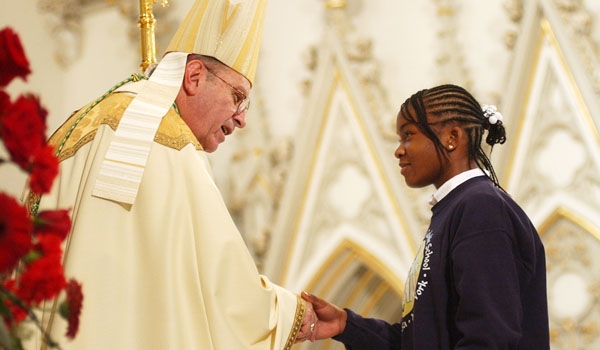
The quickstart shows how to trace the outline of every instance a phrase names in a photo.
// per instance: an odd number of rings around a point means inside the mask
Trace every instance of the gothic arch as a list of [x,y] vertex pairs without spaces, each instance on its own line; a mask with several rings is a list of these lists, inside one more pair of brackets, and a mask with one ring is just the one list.
[[600,278],[597,273],[589,273],[596,270],[600,263],[600,228],[579,214],[564,207],[557,207],[538,228],[545,244],[547,259],[549,309],[550,317],[550,331],[553,348],[562,349],[591,349],[600,347],[600,333],[597,325],[600,321]]
[[[346,238],[340,241],[323,262],[321,267],[312,279],[308,282],[306,290],[313,294],[353,310],[367,317],[377,317],[393,322],[400,319],[402,311],[401,298],[403,291],[403,283],[397,275],[397,271],[393,271],[378,258],[378,252],[369,252],[363,244]],[[333,341],[328,340],[304,347],[312,349],[329,349],[333,347]]]
[[509,119],[507,125],[508,144],[494,153],[501,180],[507,189],[525,209],[538,229],[546,247],[548,290],[552,348],[560,349],[597,348],[600,344],[600,331],[597,326],[600,320],[600,281],[594,272],[600,270],[600,220],[597,213],[600,206],[600,138],[599,131],[600,121],[597,48],[585,23],[588,18],[583,2],[570,2],[570,6],[563,2],[539,0],[526,3],[505,98],[502,102],[502,110]]

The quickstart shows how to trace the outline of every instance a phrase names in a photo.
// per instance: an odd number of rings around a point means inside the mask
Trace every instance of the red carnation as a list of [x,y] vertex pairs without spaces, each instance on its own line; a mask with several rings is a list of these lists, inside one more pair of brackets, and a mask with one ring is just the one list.
[[10,97],[5,91],[1,90],[0,91],[0,125],[1,127],[3,115],[5,114],[5,113],[10,107]]
[[[14,331],[20,322],[29,319],[39,327],[43,326],[31,311],[43,302],[57,297],[64,289],[66,294],[65,306],[61,305],[61,315],[64,307],[68,326],[66,337],[73,339],[78,330],[83,297],[81,285],[73,279],[67,284],[62,263],[63,255],[63,242],[68,235],[72,225],[68,210],[45,210],[32,217],[26,207],[10,196],[0,192],[0,326],[4,331],[0,338],[21,349],[20,331]],[[0,157],[0,163],[13,162],[29,175],[28,186],[31,192],[41,195],[49,192],[59,171],[59,163],[53,147],[46,142],[46,122],[47,112],[41,104],[38,97],[32,94],[23,94],[13,101],[10,95],[5,91],[5,87],[15,78],[26,79],[31,72],[28,61],[19,38],[10,27],[0,30],[0,139],[10,158]],[[51,347],[58,346],[48,335],[45,340]]]
[[48,144],[40,148],[34,153],[31,165],[31,172],[29,185],[32,191],[39,194],[42,194],[50,192],[54,180],[58,174],[59,170],[59,164],[53,147]]
[[68,338],[73,339],[77,333],[79,325],[79,320],[82,307],[83,296],[81,284],[79,284],[76,280],[72,279],[68,283],[66,289],[66,300],[60,305],[59,309],[60,315],[68,321],[68,327],[66,335]]
[[0,193],[0,222],[0,251],[0,273],[13,268],[19,260],[22,257],[32,248],[32,239],[31,234],[33,227],[29,214],[26,208],[20,205],[18,201],[4,193]]
[[71,227],[71,219],[69,215],[69,210],[48,210],[40,212],[35,219],[35,233],[43,235],[53,235],[58,236],[61,240],[65,239],[69,232]]
[[60,260],[62,257],[63,250],[62,249],[62,243],[63,239],[56,235],[42,235],[38,237],[38,241],[34,248],[34,249],[38,255],[42,255],[47,257],[51,256]]
[[4,140],[5,145],[13,161],[19,165],[25,171],[30,172],[31,164],[36,154],[43,146],[46,142],[45,132],[47,111],[41,105],[38,98],[30,94],[25,95],[21,95],[5,112],[0,125],[0,135]]
[[0,31],[0,88],[7,86],[16,76],[26,80],[27,75],[31,73],[28,60],[25,53],[19,37],[11,28],[8,27]]
[[65,286],[66,282],[64,275],[63,268],[61,264],[61,254],[44,255],[27,266],[20,279],[19,289],[17,295],[25,302],[29,304],[39,304],[42,300],[50,299],[58,295]]
[[[24,320],[28,315],[26,310],[21,305],[17,305],[12,298],[7,297],[5,300],[6,304],[10,311],[10,315],[5,315],[6,324],[10,327],[11,324],[15,325]],[[16,297],[16,284],[17,284],[15,279],[11,279],[3,282],[3,289],[12,294],[15,299]]]

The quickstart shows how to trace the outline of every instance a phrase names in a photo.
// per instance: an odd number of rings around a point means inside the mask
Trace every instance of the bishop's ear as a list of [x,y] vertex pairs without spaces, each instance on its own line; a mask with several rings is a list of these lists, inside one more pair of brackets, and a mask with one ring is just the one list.
[[194,95],[199,90],[200,84],[202,78],[206,72],[206,67],[201,60],[191,60],[186,64],[186,68],[183,80],[183,86],[187,94]]

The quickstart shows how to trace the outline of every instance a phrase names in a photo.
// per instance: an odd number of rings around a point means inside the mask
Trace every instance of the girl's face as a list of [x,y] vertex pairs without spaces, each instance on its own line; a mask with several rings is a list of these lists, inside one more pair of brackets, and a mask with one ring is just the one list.
[[437,188],[450,178],[447,168],[448,161],[438,151],[434,142],[424,134],[421,130],[414,122],[407,120],[399,113],[397,118],[396,127],[397,133],[400,139],[399,145],[395,152],[395,157],[399,159],[399,165],[401,169],[401,173],[404,177],[407,185],[413,188],[421,188],[432,184]]

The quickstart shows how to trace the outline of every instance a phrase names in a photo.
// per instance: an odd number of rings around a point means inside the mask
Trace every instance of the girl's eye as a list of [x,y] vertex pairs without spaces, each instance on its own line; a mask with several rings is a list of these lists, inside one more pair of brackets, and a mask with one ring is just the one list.
[[405,132],[403,132],[401,136],[400,134],[398,140],[399,143],[403,143],[410,135],[409,133]]

